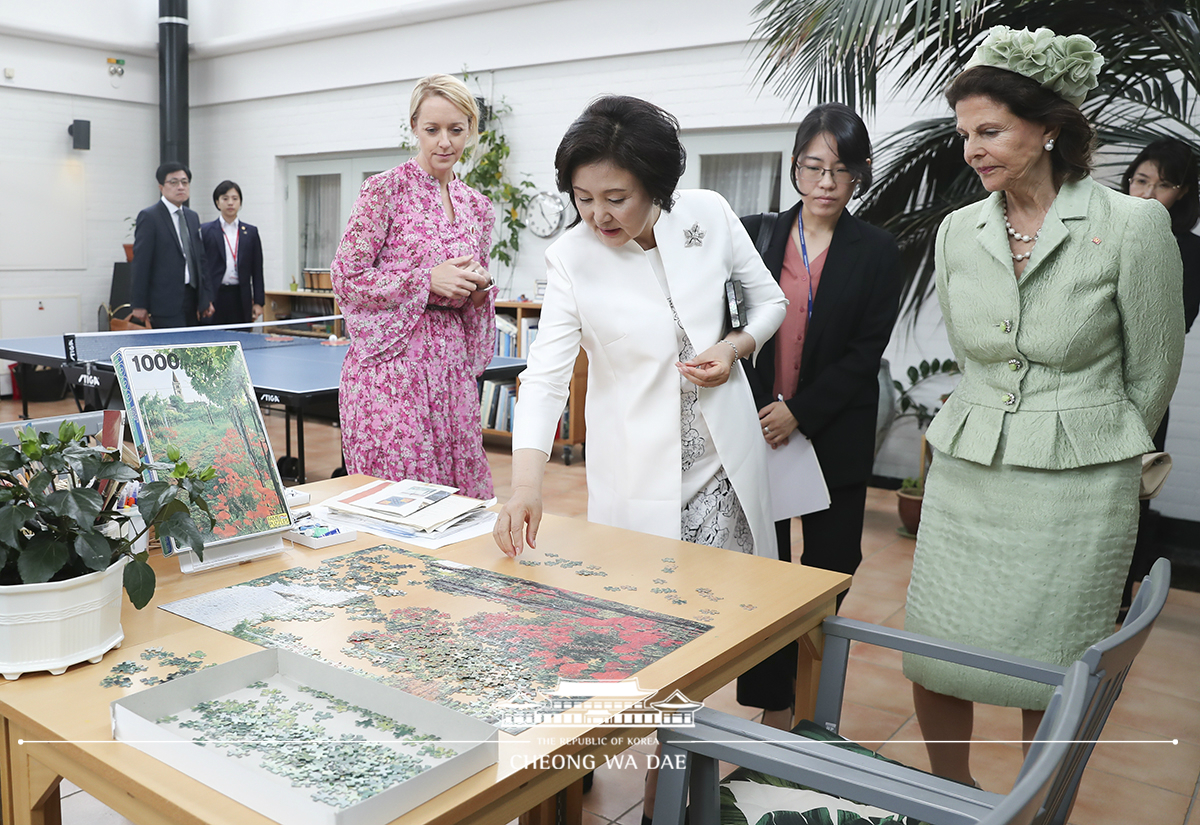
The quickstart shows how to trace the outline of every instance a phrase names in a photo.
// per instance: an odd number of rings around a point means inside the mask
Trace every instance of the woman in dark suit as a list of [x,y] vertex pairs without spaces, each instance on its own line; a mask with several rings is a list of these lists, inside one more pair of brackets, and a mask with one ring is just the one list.
[[[756,397],[763,437],[773,449],[800,435],[812,440],[831,496],[831,508],[802,517],[804,565],[853,574],[862,559],[861,542],[867,484],[873,467],[879,388],[877,371],[897,316],[901,282],[899,251],[893,236],[851,215],[845,208],[853,195],[867,191],[871,182],[871,143],[864,122],[844,104],[830,103],[813,108],[798,127],[792,158],[791,180],[802,200],[788,212],[748,216],[741,219],[790,302],[784,323],[747,371]],[[738,701],[743,704],[767,709],[766,723],[787,727],[794,695],[795,647],[784,649],[738,679]],[[775,522],[780,560],[791,561],[791,519]]]
[[238,214],[242,205],[242,196],[239,184],[226,179],[215,187],[213,200],[220,213],[220,218],[202,225],[201,230],[207,268],[205,274],[214,295],[214,314],[205,321],[210,324],[227,324],[246,323],[257,320],[262,316],[264,300],[263,255],[260,237],[257,228],[240,220]]
[[[1158,200],[1169,211],[1172,232],[1179,246],[1183,267],[1184,332],[1189,333],[1200,311],[1200,237],[1192,232],[1200,219],[1200,179],[1196,154],[1192,147],[1178,138],[1163,138],[1147,145],[1128,166],[1121,179],[1121,192],[1141,198]],[[1124,588],[1118,618],[1122,622],[1132,602],[1134,584],[1141,581],[1161,554],[1157,539],[1160,514],[1151,508],[1149,499],[1140,502],[1140,518],[1133,558]],[[1156,451],[1165,451],[1169,414],[1168,408],[1153,438]]]

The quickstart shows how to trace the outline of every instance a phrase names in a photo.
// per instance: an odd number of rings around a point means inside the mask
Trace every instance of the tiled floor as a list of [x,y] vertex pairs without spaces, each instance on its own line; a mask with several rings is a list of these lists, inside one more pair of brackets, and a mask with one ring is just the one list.
[[[1077,825],[1127,825],[1138,822],[1159,825],[1200,825],[1200,594],[1173,589],[1161,619],[1136,663],[1102,736],[1111,743],[1098,746],[1091,759],[1071,821]],[[843,721],[844,734],[877,747],[886,755],[925,769],[928,765],[913,712],[910,685],[901,674],[898,655],[855,644]],[[868,495],[863,562],[841,611],[843,615],[895,627],[901,627],[914,542],[898,536],[894,494],[872,488]],[[1011,785],[1021,760],[1020,746],[1003,741],[1020,739],[1019,713],[1015,710],[981,707],[977,715],[972,771],[986,789],[1002,791]],[[642,770],[599,768],[593,790],[584,797],[585,825],[636,825],[640,820]],[[557,455],[547,468],[544,499],[547,512],[582,518],[587,510],[583,463],[565,467]],[[328,478],[341,461],[338,431],[324,422],[310,421],[306,428],[309,479]],[[117,825],[126,822],[86,794],[64,784],[63,821],[67,825]],[[487,445],[498,497],[508,493],[510,459],[506,443],[498,442]],[[755,710],[737,706],[730,685],[707,700],[709,706],[750,718]],[[283,417],[275,414],[266,419],[274,446],[283,445]],[[36,406],[33,415],[51,415],[74,411],[69,401]],[[0,420],[13,420],[19,413],[19,405],[0,400]],[[644,765],[647,748],[635,756]],[[793,557],[801,556],[798,536]]]

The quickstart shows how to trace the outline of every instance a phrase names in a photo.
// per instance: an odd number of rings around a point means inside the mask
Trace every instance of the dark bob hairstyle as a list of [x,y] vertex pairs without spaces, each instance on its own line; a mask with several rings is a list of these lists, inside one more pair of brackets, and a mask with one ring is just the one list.
[[836,149],[839,160],[851,171],[857,182],[856,196],[860,196],[868,190],[873,180],[871,166],[872,149],[868,132],[864,122],[854,110],[842,103],[826,103],[813,107],[798,126],[793,150],[790,177],[793,187],[800,193],[796,177],[796,165],[806,147],[820,134],[829,134],[836,142]]
[[1059,185],[1066,181],[1078,181],[1090,174],[1096,134],[1094,130],[1078,107],[1042,87],[1038,83],[1015,72],[988,66],[976,66],[959,74],[946,91],[946,98],[952,108],[967,97],[982,96],[1004,105],[1014,114],[1024,120],[1046,127],[1059,127],[1059,135],[1050,154],[1055,183]]
[[[604,96],[592,102],[570,126],[559,144],[555,157],[556,181],[559,191],[569,195],[574,205],[573,176],[579,167],[599,162],[608,162],[631,173],[640,183],[654,203],[665,212],[670,212],[673,193],[686,165],[686,152],[679,139],[679,123],[675,117],[652,103],[630,96]],[[572,227],[580,220],[578,213]]]
[[213,204],[219,208],[218,199],[230,190],[236,190],[240,200],[244,202],[244,198],[242,191],[237,183],[230,180],[224,180],[213,190]]
[[1176,138],[1164,138],[1148,144],[1123,173],[1120,190],[1129,195],[1131,179],[1141,164],[1148,161],[1156,164],[1160,180],[1179,186],[1182,190],[1181,196],[1169,211],[1172,222],[1172,231],[1176,234],[1189,233],[1200,219],[1200,196],[1196,154],[1188,144]]

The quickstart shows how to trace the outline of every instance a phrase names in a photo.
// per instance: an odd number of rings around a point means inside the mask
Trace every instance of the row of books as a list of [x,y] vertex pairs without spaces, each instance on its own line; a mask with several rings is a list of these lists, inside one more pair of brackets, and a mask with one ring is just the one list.
[[[511,432],[516,400],[516,380],[499,381],[485,380],[483,386],[481,397],[481,424],[484,429]],[[570,408],[564,410],[555,434],[556,440],[568,440],[570,435]]]
[[501,313],[496,315],[497,334],[496,339],[495,355],[507,357],[527,357],[531,346],[536,337],[538,328],[538,318],[529,316],[522,318],[519,327],[515,317]]
[[483,385],[480,408],[481,424],[484,429],[512,431],[512,417],[516,399],[516,380],[497,381],[485,380]]

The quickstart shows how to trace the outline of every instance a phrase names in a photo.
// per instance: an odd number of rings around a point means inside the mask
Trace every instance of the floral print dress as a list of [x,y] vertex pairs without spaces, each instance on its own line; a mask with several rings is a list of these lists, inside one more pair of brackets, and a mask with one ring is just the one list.
[[463,495],[487,499],[493,495],[491,474],[482,443],[477,380],[494,355],[494,291],[479,308],[468,298],[448,299],[430,292],[431,269],[448,259],[472,254],[484,267],[488,263],[494,219],[492,205],[485,197],[457,179],[448,186],[454,217],[444,214],[439,181],[412,161],[366,180],[332,264],[332,281],[351,341],[342,369],[339,405],[347,471],[398,480],[406,478],[458,487]]
[[[751,554],[755,550],[749,522],[718,455],[709,430],[699,410],[699,388],[680,375],[681,482],[683,506],[681,512],[680,538],[684,541]],[[646,250],[646,255],[674,317],[680,362],[686,363],[696,356],[697,352],[680,320],[670,293],[664,265],[659,249]]]

